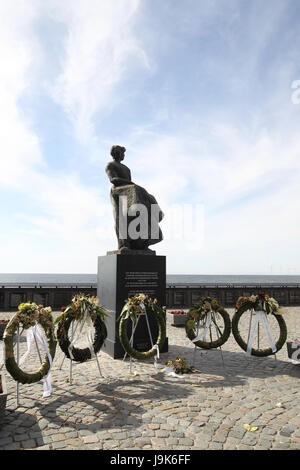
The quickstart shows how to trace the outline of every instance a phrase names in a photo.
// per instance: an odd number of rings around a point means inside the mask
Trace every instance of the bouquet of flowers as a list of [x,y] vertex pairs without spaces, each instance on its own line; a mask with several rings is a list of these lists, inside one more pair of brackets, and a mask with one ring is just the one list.
[[159,306],[156,298],[152,299],[148,295],[140,293],[127,299],[127,300],[121,312],[119,319],[123,318],[126,319],[130,317],[135,325],[137,323],[138,315],[144,313],[148,310],[150,310],[157,316],[164,316],[165,312],[165,308]]
[[249,297],[239,297],[236,303],[236,311],[241,309],[244,311],[248,310],[263,311],[268,314],[276,314],[278,315],[282,313],[280,310],[278,302],[274,298],[269,296],[269,294],[261,293],[256,295],[252,295]]
[[189,319],[191,319],[197,321],[211,311],[216,311],[221,307],[216,299],[212,299],[209,297],[205,297],[198,302],[193,305],[192,308],[188,311],[188,315]]
[[25,303],[21,303],[18,307],[18,312],[14,317],[12,321],[15,322],[21,323],[24,329],[27,329],[31,327],[40,322],[41,318],[43,319],[43,322],[46,328],[51,328],[53,327],[51,311],[52,312],[51,307],[43,307],[43,305],[38,305],[34,302],[30,303],[29,301]]
[[195,370],[195,368],[187,365],[187,361],[184,358],[178,357],[174,360],[171,360],[166,363],[166,365],[168,368],[172,368],[176,374],[181,374],[194,372]]
[[108,315],[104,307],[100,305],[98,298],[89,294],[80,293],[74,296],[71,303],[66,307],[62,307],[61,309],[63,313],[56,318],[55,323],[56,324],[67,317],[71,317],[72,319],[80,321],[84,318],[87,313],[89,315],[94,323],[99,315],[102,321]]

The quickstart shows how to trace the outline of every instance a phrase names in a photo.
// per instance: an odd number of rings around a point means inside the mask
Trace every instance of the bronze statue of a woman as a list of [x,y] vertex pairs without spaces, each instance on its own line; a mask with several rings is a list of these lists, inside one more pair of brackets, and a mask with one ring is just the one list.
[[130,169],[122,163],[126,149],[123,147],[116,145],[111,148],[111,154],[113,161],[109,162],[106,167],[106,172],[112,185],[111,192],[111,200],[113,207],[116,234],[118,239],[118,247],[120,253],[129,254],[133,250],[142,254],[155,253],[147,247],[150,245],[158,243],[162,240],[162,233],[158,224],[163,219],[163,214],[158,205],[156,199],[143,188],[132,182]]

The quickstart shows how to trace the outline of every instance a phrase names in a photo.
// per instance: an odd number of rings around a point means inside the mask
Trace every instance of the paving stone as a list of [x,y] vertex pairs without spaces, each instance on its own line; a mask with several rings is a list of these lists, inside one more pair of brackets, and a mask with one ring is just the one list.
[[12,437],[3,437],[5,438],[1,438],[0,441],[0,447],[4,446],[8,444],[11,444],[13,441]]
[[238,445],[237,448],[239,450],[253,450],[253,448],[251,446],[243,444],[244,443],[242,443]]
[[193,446],[194,442],[194,440],[189,438],[180,438],[178,441],[178,445]]
[[218,432],[220,433],[216,433],[213,437],[214,442],[217,442],[222,443],[226,442],[228,433]]
[[[135,444],[143,446],[150,445],[151,445],[151,440],[150,438],[142,437],[138,437],[140,438],[136,438],[134,442]],[[132,445],[132,442],[131,443]]]
[[192,448],[195,450],[204,450],[208,449],[209,445],[209,443],[205,441],[201,442],[199,442],[195,443],[194,447]]
[[160,429],[160,425],[156,423],[149,423],[148,425],[149,429],[156,430]]
[[258,440],[258,436],[254,433],[247,432],[242,441],[242,445],[243,444],[247,445],[252,446],[256,444]]
[[46,428],[48,426],[49,422],[47,419],[43,418],[39,420],[38,424],[40,428],[40,430],[42,430]]
[[52,437],[52,442],[56,442],[65,440],[65,435],[61,433],[57,433],[59,434],[54,434]]
[[166,439],[166,443],[168,446],[170,445],[174,446],[172,445],[177,445],[179,440],[176,438],[170,437]]
[[52,449],[56,450],[57,449],[62,449],[66,447],[66,445],[65,441],[61,441],[57,442],[53,442],[52,445]]
[[161,438],[165,438],[169,437],[169,433],[170,435],[169,431],[165,430],[161,430],[163,429],[156,431],[155,435],[157,435],[155,436]]
[[211,442],[209,446],[209,449],[216,450],[221,450],[223,449],[223,445],[219,442]]
[[277,431],[275,429],[266,427],[266,429],[265,427],[262,431],[262,434],[265,435],[273,436],[277,434]]
[[82,438],[85,444],[87,444],[94,443],[99,441],[99,439],[97,435],[98,434],[93,434],[95,435],[87,435],[82,437],[84,438]]
[[295,430],[297,429],[297,426],[290,424],[288,424],[281,429],[280,434],[280,435],[284,436],[288,436],[288,437],[292,435]]
[[183,438],[185,434],[184,433],[184,432],[175,431],[171,431],[170,435],[173,437],[179,438]]
[[27,439],[29,440],[22,441],[21,444],[22,448],[27,449],[34,449],[37,445],[35,440],[33,439]]
[[113,433],[113,439],[116,440],[122,440],[127,438],[128,434],[127,432],[120,432],[116,433]]
[[[76,363],[73,369],[73,385],[67,384],[68,368],[66,364],[59,370],[59,360],[53,363],[53,396],[41,401],[41,383],[34,384],[22,387],[21,406],[16,409],[15,381],[7,374],[7,382],[9,394],[6,413],[0,431],[0,450],[25,448],[43,450],[52,449],[107,450],[176,449],[218,449],[231,450],[295,449],[300,448],[300,397],[299,384],[300,372],[288,362],[285,348],[278,352],[276,364],[270,363],[270,358],[247,358],[231,335],[224,351],[226,366],[226,377],[218,351],[198,355],[200,372],[184,376],[179,380],[163,377],[153,371],[153,363],[135,361],[134,366],[139,375],[128,379],[129,367],[125,368],[122,360],[113,360],[102,350],[99,355],[105,378],[100,380],[96,362],[91,360],[88,365]],[[170,351],[164,355],[163,362],[182,354],[183,347],[187,361],[191,363],[193,356],[193,344],[187,339],[183,329],[172,327],[167,323]],[[300,338],[300,307],[291,307],[293,314],[286,316],[289,334]],[[246,432],[243,428],[244,423],[260,426],[256,433]],[[20,343],[20,354],[26,352],[26,341]],[[275,408],[278,402],[283,404],[283,408]],[[7,313],[0,312],[0,319]],[[233,310],[227,309],[232,316]]]
[[224,444],[223,445],[223,450],[234,450],[236,449],[239,444],[240,446],[241,441],[238,439],[232,438],[228,438]]
[[79,434],[75,431],[69,431],[71,432],[66,432],[65,435],[66,439],[76,438],[78,435]]
[[77,448],[77,447],[82,445],[82,439],[78,438],[75,438],[71,439],[67,439],[65,442],[66,446],[68,447]]

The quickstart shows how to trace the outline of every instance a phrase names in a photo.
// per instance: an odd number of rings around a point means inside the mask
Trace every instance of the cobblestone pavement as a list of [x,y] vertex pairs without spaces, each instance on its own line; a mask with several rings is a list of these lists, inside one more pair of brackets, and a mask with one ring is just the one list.
[[[134,373],[130,374],[129,361],[113,360],[105,352],[99,352],[99,357],[103,378],[99,378],[96,359],[73,366],[73,384],[69,383],[69,360],[65,360],[61,369],[62,353],[58,347],[52,370],[53,396],[42,399],[42,382],[31,385],[20,385],[20,406],[16,408],[16,384],[3,367],[8,389],[7,407],[0,429],[0,449],[128,449],[166,449],[179,450],[202,449],[300,449],[300,366],[292,365],[287,355],[286,344],[277,355],[277,361],[272,357],[264,358],[248,357],[235,342],[232,335],[223,347],[224,369],[220,349],[203,352],[197,349],[195,365],[198,371],[180,378],[168,377],[154,368],[153,362],[134,362]],[[161,354],[160,365],[177,356],[185,357],[190,365],[193,359],[193,345],[186,337],[184,328],[168,325],[169,353]],[[288,341],[300,336],[300,308],[289,308],[285,317],[288,327]],[[244,429],[244,423],[259,427],[256,432],[249,432]],[[25,337],[21,342],[22,352],[26,349]],[[0,319],[13,315],[1,313]],[[35,358],[28,361],[31,367]]]

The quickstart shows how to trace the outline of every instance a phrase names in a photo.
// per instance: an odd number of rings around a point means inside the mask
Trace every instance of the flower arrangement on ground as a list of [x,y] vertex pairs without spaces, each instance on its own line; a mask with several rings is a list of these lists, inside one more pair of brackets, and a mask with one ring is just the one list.
[[173,310],[169,312],[171,314],[182,315],[187,313],[183,310]]
[[167,367],[169,368],[173,368],[173,369],[176,374],[180,374],[191,373],[195,371],[195,368],[191,366],[188,366],[187,363],[186,359],[180,357],[176,357],[176,359],[174,360],[169,360],[166,364]]
[[[141,360],[149,359],[157,354],[156,345],[160,351],[164,344],[166,337],[166,312],[165,307],[158,306],[157,298],[153,299],[146,295],[142,293],[128,298],[122,310],[119,318],[120,322],[119,327],[119,335],[121,343],[125,351],[132,357]],[[128,330],[127,326],[128,324],[128,320],[131,319],[134,328],[140,319],[141,314],[153,315],[157,322],[158,326],[158,336],[155,344],[149,351],[139,351],[133,348],[133,345],[131,344],[127,334]]]
[[[60,347],[67,357],[78,362],[83,362],[91,358],[93,353],[97,354],[101,348],[107,336],[107,331],[104,319],[109,315],[106,310],[99,302],[98,298],[89,294],[80,293],[75,295],[72,299],[72,302],[67,306],[62,308],[62,313],[55,319],[55,324],[58,324],[57,331],[57,337]],[[73,337],[71,342],[69,338],[69,329],[73,321],[77,321],[81,323],[80,330],[81,332],[84,322],[88,325],[91,323],[95,330],[94,338],[91,347],[81,349],[75,347],[73,343],[75,337]]]

